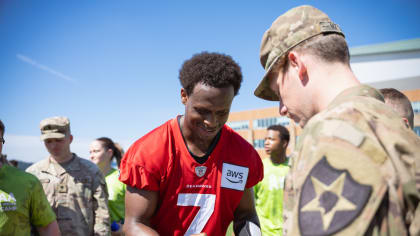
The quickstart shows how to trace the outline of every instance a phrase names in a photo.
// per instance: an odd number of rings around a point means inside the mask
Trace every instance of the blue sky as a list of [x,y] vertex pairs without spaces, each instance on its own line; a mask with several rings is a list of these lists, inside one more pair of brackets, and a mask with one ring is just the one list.
[[231,112],[274,106],[278,104],[261,100],[253,96],[253,91],[264,73],[258,58],[260,41],[264,32],[277,17],[292,7],[308,3],[327,13],[344,31],[350,47],[416,38],[420,37],[420,1],[414,0],[354,1],[299,1],[295,0],[251,1],[93,1],[45,1],[1,0],[0,5],[0,78],[1,82],[0,105],[0,118],[6,125],[6,143],[2,152],[12,159],[36,161],[48,156],[39,137],[39,122],[46,117],[61,115],[69,117],[74,138],[72,150],[84,157],[88,157],[88,143],[97,137],[107,136],[121,143],[126,148],[139,137],[169,119],[185,111],[180,101],[180,84],[178,80],[179,67],[194,54],[202,51],[219,52],[230,55],[241,65],[244,78],[240,93],[234,100]]

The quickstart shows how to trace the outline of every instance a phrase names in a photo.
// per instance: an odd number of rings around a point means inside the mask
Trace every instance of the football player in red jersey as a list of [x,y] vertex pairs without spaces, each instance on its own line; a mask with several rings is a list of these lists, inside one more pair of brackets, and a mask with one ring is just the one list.
[[170,120],[139,139],[129,148],[122,161],[120,180],[127,184],[126,203],[126,212],[124,228],[126,235],[225,235],[228,226],[233,220],[235,235],[261,235],[258,218],[256,214],[252,187],[263,179],[263,167],[260,157],[250,144],[225,124],[228,118],[234,96],[238,93],[242,80],[241,69],[231,57],[223,54],[203,52],[195,55],[184,63],[180,71],[181,93],[181,100],[185,107],[185,113]]

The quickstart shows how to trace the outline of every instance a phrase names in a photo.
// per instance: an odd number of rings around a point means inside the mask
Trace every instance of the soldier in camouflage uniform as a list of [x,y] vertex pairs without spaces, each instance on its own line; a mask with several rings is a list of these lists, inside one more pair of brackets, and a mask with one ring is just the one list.
[[[379,90],[383,95],[385,100],[385,104],[391,107],[402,119],[405,124],[406,124],[407,128],[414,129],[414,112],[410,101],[406,95],[396,89],[392,88],[383,88]],[[416,185],[418,190],[420,191],[420,157],[415,160],[416,164],[415,165],[417,168],[415,176],[416,178]]]
[[406,124],[408,128],[413,129],[414,127],[414,112],[410,101],[406,95],[394,88],[383,88],[379,90],[382,94],[383,95],[385,100],[385,104],[389,105],[403,120]]
[[292,168],[286,180],[284,209],[285,225],[285,235],[419,235],[420,213],[420,194],[415,186],[414,176],[416,167],[415,160],[420,154],[420,142],[414,133],[405,127],[401,119],[386,105],[380,92],[366,85],[361,85],[350,68],[348,47],[341,29],[329,19],[326,14],[311,6],[301,6],[290,10],[275,20],[272,25],[264,34],[261,45],[260,60],[266,71],[264,78],[254,92],[256,96],[266,100],[280,101],[280,115],[286,115],[304,128],[292,157]]
[[79,236],[96,235],[110,235],[110,221],[107,203],[108,195],[104,178],[98,167],[89,161],[81,158],[75,154],[70,152],[70,144],[73,138],[70,132],[70,124],[68,119],[64,117],[53,117],[42,120],[40,124],[41,132],[41,138],[44,142],[47,149],[50,154],[50,157],[31,166],[26,170],[38,177],[42,184],[48,200],[56,214],[60,230],[63,235]]

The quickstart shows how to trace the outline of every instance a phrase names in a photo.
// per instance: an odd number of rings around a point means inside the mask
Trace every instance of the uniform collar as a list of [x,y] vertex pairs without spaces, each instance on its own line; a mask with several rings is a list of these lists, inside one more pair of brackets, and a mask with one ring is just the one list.
[[352,97],[359,96],[370,97],[376,99],[380,101],[385,102],[383,96],[379,91],[374,88],[367,85],[359,85],[347,89],[343,91],[330,103],[328,107],[332,107]]
[[76,154],[72,153],[72,158],[69,163],[66,163],[65,167],[64,167],[57,162],[51,157],[50,157],[47,159],[48,163],[48,165],[43,165],[42,170],[43,171],[51,173],[57,175],[61,175],[69,170],[74,171],[80,170],[80,162],[78,157]]

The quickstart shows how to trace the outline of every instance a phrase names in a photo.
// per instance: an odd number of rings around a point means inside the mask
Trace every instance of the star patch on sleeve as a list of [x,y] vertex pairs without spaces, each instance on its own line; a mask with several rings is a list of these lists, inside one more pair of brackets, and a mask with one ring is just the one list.
[[301,191],[299,202],[299,228],[302,235],[329,235],[337,232],[349,225],[359,214],[367,203],[372,191],[372,186],[361,184],[354,180],[347,170],[340,170],[336,169],[329,164],[325,156],[311,169],[309,174],[306,178]]

